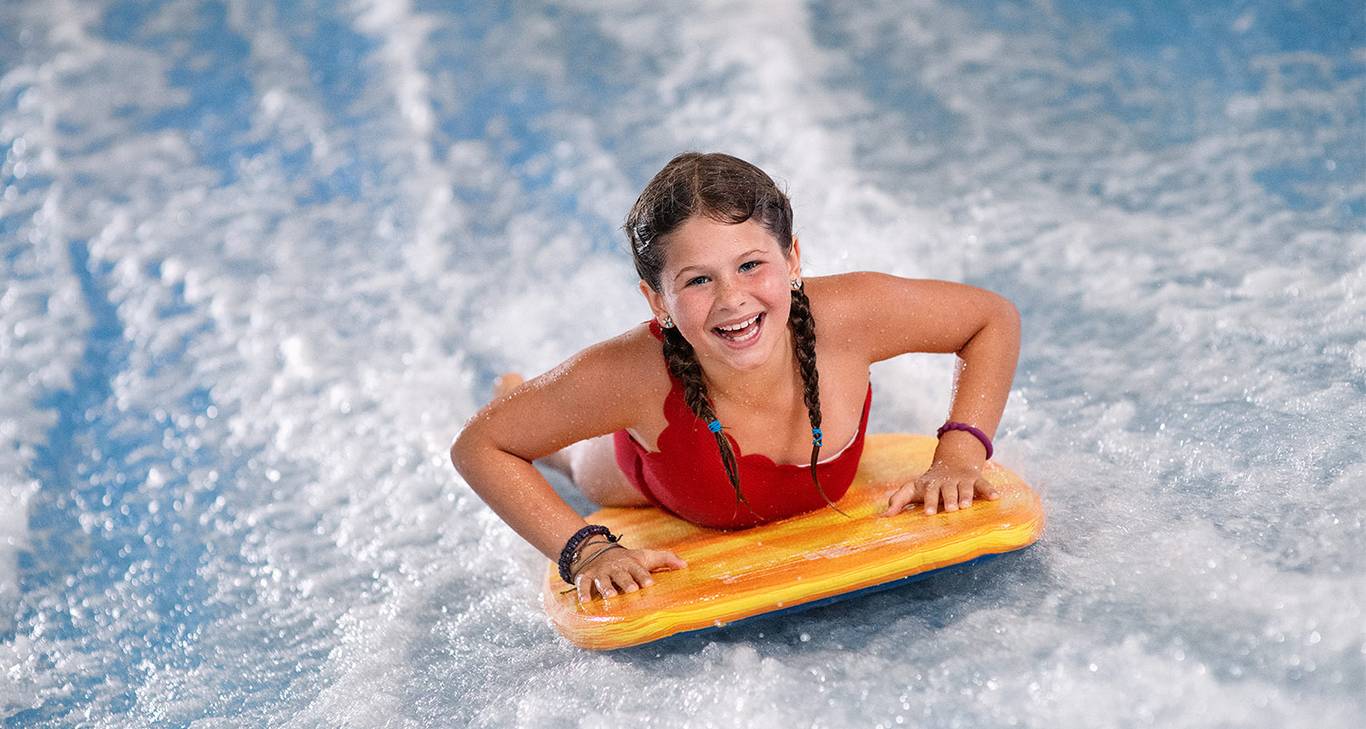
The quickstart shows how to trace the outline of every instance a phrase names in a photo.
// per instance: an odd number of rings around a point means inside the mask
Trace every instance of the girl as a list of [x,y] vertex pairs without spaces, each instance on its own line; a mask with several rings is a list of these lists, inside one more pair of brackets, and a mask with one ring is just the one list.
[[[803,279],[789,200],[763,170],[729,155],[686,153],[675,157],[648,183],[623,225],[653,319],[585,350],[525,384],[515,373],[500,378],[493,401],[468,421],[450,449],[453,465],[480,497],[521,536],[554,561],[583,602],[652,585],[651,572],[687,567],[672,551],[630,549],[604,527],[586,524],[553,490],[531,463],[538,458],[567,474],[590,499],[603,506],[655,505],[693,522],[715,528],[742,528],[834,504],[850,486],[860,456],[871,401],[870,364],[910,352],[958,353],[950,414],[928,472],[893,491],[883,517],[893,517],[911,503],[922,503],[926,514],[971,507],[973,497],[997,498],[995,490],[980,475],[1010,389],[1019,351],[1020,317],[1009,300],[980,288],[943,281],[906,279],[870,271]],[[825,439],[840,450],[820,460]]]

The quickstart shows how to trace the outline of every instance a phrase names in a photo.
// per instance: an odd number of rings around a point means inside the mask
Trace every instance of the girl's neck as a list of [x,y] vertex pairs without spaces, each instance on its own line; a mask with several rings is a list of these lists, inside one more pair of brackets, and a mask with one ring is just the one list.
[[[800,375],[796,366],[791,329],[784,328],[782,342],[771,359],[758,369],[747,371],[741,371],[702,364],[704,380],[713,403],[719,399],[749,409],[763,409],[771,407],[791,392],[792,387],[800,387]],[[722,369],[718,376],[717,369]]]

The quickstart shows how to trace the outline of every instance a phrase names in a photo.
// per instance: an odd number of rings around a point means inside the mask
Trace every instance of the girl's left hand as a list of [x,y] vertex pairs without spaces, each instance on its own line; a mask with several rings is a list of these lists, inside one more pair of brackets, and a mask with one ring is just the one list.
[[888,508],[881,516],[892,516],[900,512],[910,503],[924,503],[925,514],[934,514],[942,498],[944,511],[952,512],[960,508],[969,508],[975,495],[991,500],[999,499],[999,490],[980,476],[980,469],[968,466],[952,465],[938,461],[913,482],[902,486],[891,495]]

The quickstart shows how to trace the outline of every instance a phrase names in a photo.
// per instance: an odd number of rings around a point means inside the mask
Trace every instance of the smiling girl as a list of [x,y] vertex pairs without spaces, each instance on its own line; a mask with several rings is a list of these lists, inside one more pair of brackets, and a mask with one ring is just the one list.
[[[630,549],[604,527],[586,524],[553,490],[531,463],[538,459],[567,474],[589,499],[603,506],[653,505],[705,527],[738,529],[837,504],[857,471],[872,399],[869,365],[913,351],[958,354],[950,412],[929,470],[892,494],[883,517],[893,517],[911,503],[922,503],[926,514],[970,508],[974,497],[996,499],[996,491],[980,474],[1007,399],[1019,352],[1020,318],[1013,304],[995,293],[963,284],[866,272],[802,278],[800,242],[792,234],[792,210],[786,195],[759,168],[729,155],[686,153],[675,157],[648,183],[623,225],[652,319],[578,353],[552,370],[527,382],[511,372],[498,380],[494,399],[466,424],[450,449],[453,464],[472,489],[520,535],[553,561],[583,601],[652,585],[651,572],[687,567],[672,551]],[[826,441],[838,450],[820,458]]]

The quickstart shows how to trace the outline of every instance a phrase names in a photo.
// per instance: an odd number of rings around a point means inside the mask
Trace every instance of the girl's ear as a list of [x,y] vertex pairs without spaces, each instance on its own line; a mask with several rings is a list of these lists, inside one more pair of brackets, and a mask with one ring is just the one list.
[[661,322],[669,315],[667,310],[664,306],[663,297],[659,293],[654,291],[646,281],[642,280],[639,283],[640,291],[645,298],[656,320]]
[[801,278],[800,267],[800,247],[798,237],[794,235],[791,249],[787,256],[790,272],[790,278]]

